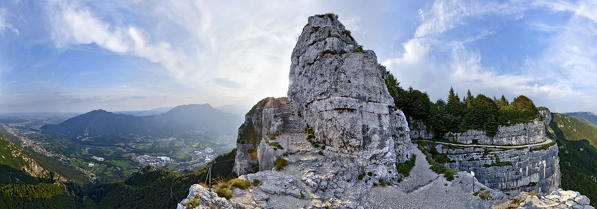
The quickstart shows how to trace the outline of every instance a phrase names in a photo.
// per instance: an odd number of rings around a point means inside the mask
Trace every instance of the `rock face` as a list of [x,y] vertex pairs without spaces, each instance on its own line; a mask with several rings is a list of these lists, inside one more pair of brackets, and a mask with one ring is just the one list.
[[450,161],[444,164],[457,171],[474,171],[476,177],[479,181],[488,187],[509,193],[515,194],[521,191],[533,191],[541,194],[545,194],[555,190],[560,187],[560,177],[558,151],[558,147],[555,143],[541,146],[526,148],[512,148],[508,149],[498,148],[476,147],[463,147],[440,145],[433,145],[439,154],[446,154]]
[[542,196],[536,196],[536,195],[523,192],[512,198],[508,201],[498,205],[492,207],[492,209],[521,208],[519,209],[566,209],[570,208],[577,209],[594,209],[594,207],[590,206],[590,200],[585,196],[575,191],[567,191],[559,189],[552,192],[548,195]]
[[291,116],[293,107],[287,98],[276,98],[270,97],[262,100],[255,105],[245,116],[245,121],[240,127],[238,132],[237,147],[237,154],[235,158],[235,164],[233,170],[239,175],[255,172],[261,170],[272,169],[273,163],[277,156],[281,155],[282,150],[274,149],[276,147],[266,146],[275,143],[272,141],[286,129],[296,132],[302,128],[301,124],[296,122]]
[[546,137],[545,125],[542,120],[536,119],[527,123],[520,123],[509,126],[499,126],[496,135],[492,137],[487,136],[484,131],[476,130],[471,130],[461,133],[449,133],[445,134],[444,138],[458,143],[467,144],[505,145],[520,145],[540,143],[546,141]]
[[430,140],[435,138],[435,134],[426,126],[424,122],[410,118],[409,118],[408,122],[410,131],[410,135],[411,139],[421,139]]
[[[386,88],[382,75],[385,69],[378,63],[374,52],[369,50],[364,51],[339,21],[334,17],[316,17],[309,17],[309,22],[304,28],[292,53],[292,62],[290,70],[290,84],[288,92],[288,97],[296,107],[298,114],[303,116],[305,124],[314,130],[316,142],[324,145],[334,152],[345,154],[357,154],[369,163],[385,163],[390,168],[396,159],[395,154],[399,155],[399,161],[404,160],[408,155],[407,151],[400,148],[409,138],[397,136],[397,129],[406,125],[401,118],[392,117],[396,115],[404,116],[394,110],[394,103]],[[396,149],[397,153],[392,150],[382,150],[386,147]]]
[[561,190],[554,191],[550,194],[546,196],[542,197],[532,196],[528,196],[520,206],[519,208],[525,209],[546,208],[565,208],[594,209],[594,207],[590,206],[590,200],[586,196],[582,195],[578,192],[574,191],[566,191],[559,189]]
[[[378,64],[374,52],[362,49],[333,14],[311,16],[304,28],[292,53],[288,98],[267,98],[260,101],[247,113],[238,133],[234,171],[239,177],[252,183],[245,191],[234,187],[232,196],[228,201],[197,185],[192,186],[188,198],[179,203],[179,209],[186,206],[197,207],[250,208],[473,208],[484,208],[507,200],[501,189],[508,191],[520,189],[537,188],[542,192],[550,191],[559,186],[559,171],[556,145],[541,150],[517,149],[485,152],[476,148],[456,149],[437,147],[438,153],[445,153],[450,160],[449,166],[462,172],[456,174],[453,181],[446,180],[443,175],[432,172],[426,157],[410,140],[411,132],[405,116],[401,111],[395,108],[393,99],[389,94],[383,78],[387,75],[385,68]],[[540,141],[536,136],[546,136],[539,131],[543,126],[534,122],[513,127],[502,127],[500,137],[523,144]],[[403,168],[413,160],[415,165],[407,174],[399,173],[397,167]],[[468,169],[478,171],[478,182],[467,173]],[[499,144],[498,140],[488,139],[479,141]],[[503,162],[511,162],[509,166],[497,166]],[[477,185],[473,191],[468,189],[473,185]],[[480,196],[473,192],[484,192]]]
[[553,118],[553,117],[549,109],[544,107],[539,107],[538,110],[541,115],[543,119],[543,122],[547,125],[549,125],[551,122]]
[[184,199],[177,205],[177,209],[181,209],[190,208],[196,206],[192,208],[202,209],[219,208],[232,208],[232,204],[229,203],[225,198],[219,197],[213,192],[208,189],[196,184],[190,187],[189,191],[189,195]]
[[[292,207],[321,207],[326,206],[356,208],[366,207],[372,185],[381,183],[388,184],[397,183],[402,176],[396,171],[396,163],[404,162],[412,155],[408,124],[402,111],[395,109],[393,98],[389,95],[382,76],[386,73],[385,68],[378,64],[375,53],[363,50],[339,21],[335,15],[318,15],[309,18],[308,24],[304,28],[293,51],[288,98],[266,98],[255,105],[245,117],[246,121],[240,126],[234,170],[238,175],[251,181],[258,179],[262,184],[253,187],[247,198],[232,197],[231,201],[267,208]],[[289,164],[280,171],[271,171],[281,159]]]

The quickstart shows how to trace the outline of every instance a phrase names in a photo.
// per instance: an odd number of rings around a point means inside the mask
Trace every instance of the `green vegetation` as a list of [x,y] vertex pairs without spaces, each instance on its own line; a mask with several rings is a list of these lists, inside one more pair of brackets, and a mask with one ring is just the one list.
[[389,183],[385,181],[386,180],[380,178],[378,181],[380,183],[374,183],[373,186],[380,186],[384,187],[388,185],[389,185]]
[[231,186],[236,187],[240,189],[247,189],[251,184],[248,180],[236,178],[232,179],[229,182]]
[[587,139],[592,146],[597,147],[597,127],[594,125],[584,120],[558,113],[553,113],[553,120],[557,122],[557,127],[561,130],[564,137],[569,140],[580,140]]
[[288,165],[288,161],[282,158],[277,158],[274,163],[275,170],[277,170],[277,171],[281,170],[286,166]]
[[9,184],[0,186],[0,191],[2,191],[0,195],[0,208],[54,208],[58,209],[69,208],[76,208],[76,202],[74,197],[68,195],[65,191],[65,186],[63,185],[46,183],[41,183],[37,184]]
[[[134,174],[124,182],[97,185],[88,192],[87,196],[94,200],[88,205],[94,205],[100,208],[170,208],[188,195],[188,190],[191,185],[205,181],[207,173],[208,167],[206,166],[198,170],[182,174],[169,171],[165,169],[157,169],[148,167]],[[236,150],[219,156],[215,159],[216,163],[212,166],[212,178],[220,180],[216,182],[227,181],[235,177],[235,175],[232,171]],[[236,185],[245,186],[246,182],[235,182]],[[227,190],[222,189],[223,195]]]
[[252,183],[253,186],[257,186],[261,184],[261,181],[258,179],[254,179]]
[[[444,174],[444,176],[448,181],[452,181],[454,178],[455,171],[448,167],[437,161],[435,160],[439,159],[444,162],[448,162],[443,157],[439,157],[442,155],[434,155],[426,150],[423,146],[423,145],[422,141],[418,143],[418,147],[425,155],[427,160],[431,166],[430,169],[436,173],[439,174]],[[436,149],[432,148],[432,151]],[[434,152],[437,153],[437,151]]]
[[481,192],[479,195],[479,196],[482,200],[486,200],[489,199],[490,193],[489,191],[483,191],[485,192]]
[[550,142],[552,143],[545,144],[541,146],[537,147],[532,147],[531,146],[530,151],[534,151],[545,150],[552,146],[556,144],[556,142],[554,141]]
[[30,153],[28,150],[24,150],[19,146],[10,141],[1,134],[0,136],[0,208],[76,208],[77,201],[74,197],[69,195],[66,191],[68,188],[62,183],[56,182],[58,175],[54,172],[46,170],[46,166],[42,166],[42,168],[34,173],[37,177],[32,176],[27,172],[32,172],[34,167],[40,165]]
[[271,142],[270,141],[266,142],[268,145],[274,147],[274,151],[275,150],[281,149],[280,150],[284,149],[280,144],[279,142]]
[[386,85],[390,94],[394,99],[396,107],[402,110],[406,116],[421,121],[435,133],[439,135],[450,132],[462,132],[472,129],[486,131],[487,135],[492,136],[497,133],[498,126],[530,121],[540,117],[538,110],[530,99],[522,95],[513,99],[512,104],[503,96],[499,99],[491,99],[482,94],[480,94],[474,97],[469,90],[466,97],[462,100],[451,87],[446,103],[443,99],[433,103],[426,93],[410,88],[407,90],[402,89],[393,75],[386,71],[384,76]]
[[[559,149],[558,155],[560,159],[561,181],[561,187],[566,190],[575,190],[593,200],[597,199],[597,160],[597,149],[588,140],[596,136],[589,134],[597,131],[597,127],[592,126],[588,123],[584,124],[579,120],[570,116],[554,113],[552,122],[548,128],[548,136],[556,139]],[[592,207],[597,207],[597,201],[591,201]]]
[[397,163],[396,166],[398,173],[399,173],[404,177],[408,177],[410,173],[410,172],[415,165],[416,159],[416,155],[413,155],[410,159],[402,163]]
[[364,178],[365,174],[363,173],[362,173],[358,175],[358,180],[362,180]]
[[512,162],[506,161],[507,162],[502,162],[498,159],[500,158],[496,158],[496,161],[491,164],[484,164],[483,167],[485,167],[485,168],[497,166],[498,167],[507,166],[511,166],[513,165]]
[[232,197],[233,191],[233,190],[227,187],[217,185],[215,189],[216,193],[219,197],[223,197],[227,199],[230,199]]
[[216,193],[219,197],[223,197],[227,199],[231,199],[233,192],[233,187],[235,187],[241,189],[246,189],[251,186],[251,184],[248,180],[242,179],[235,178],[227,180],[223,179],[218,182],[214,187]]
[[305,129],[306,135],[305,140],[309,142],[313,147],[318,148],[320,147],[320,145],[316,140],[315,142],[314,130],[312,128],[308,127],[306,128]]

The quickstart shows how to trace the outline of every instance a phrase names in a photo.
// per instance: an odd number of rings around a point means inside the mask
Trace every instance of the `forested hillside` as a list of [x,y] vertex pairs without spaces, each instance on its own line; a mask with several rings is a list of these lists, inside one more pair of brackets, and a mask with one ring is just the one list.
[[585,120],[597,126],[597,115],[593,114],[595,113],[587,112],[574,112],[570,113],[565,113],[565,115],[573,116],[574,117],[580,119]]
[[[208,168],[208,165],[198,170],[183,174],[177,173],[163,169],[157,169],[148,167],[134,174],[124,182],[106,184],[97,186],[87,193],[88,197],[94,200],[94,203],[88,202],[85,208],[97,208],[114,209],[118,208],[127,209],[149,209],[174,208],[179,201],[187,196],[189,187],[193,184],[205,182]],[[212,170],[212,177],[215,182],[227,180],[236,176],[232,171],[236,154],[236,150],[216,157]]]
[[66,192],[66,184],[56,181],[60,179],[53,171],[48,171],[37,163],[30,155],[27,151],[10,141],[0,134],[0,208],[61,208],[75,208],[75,198]]
[[592,206],[597,207],[597,201],[592,201],[597,199],[597,149],[588,140],[595,140],[597,131],[597,127],[575,118],[564,114],[554,113],[554,118],[548,129],[548,133],[551,137],[555,138],[559,146],[560,168],[562,175],[561,181],[563,189],[575,190],[590,198]]

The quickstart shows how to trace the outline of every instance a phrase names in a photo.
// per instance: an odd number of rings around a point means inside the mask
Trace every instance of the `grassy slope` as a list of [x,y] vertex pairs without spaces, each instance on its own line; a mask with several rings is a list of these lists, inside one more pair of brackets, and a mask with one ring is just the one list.
[[584,120],[577,119],[577,118],[557,113],[553,113],[554,120],[557,124],[558,128],[562,131],[564,137],[569,140],[575,140],[573,141],[585,139],[589,141],[592,146],[597,147],[597,127],[590,123]]
[[590,198],[592,206],[597,207],[597,150],[587,139],[594,139],[597,135],[592,134],[597,132],[597,127],[590,125],[570,116],[554,113],[554,119],[548,128],[550,136],[555,137],[559,147],[560,167],[562,175],[561,181],[563,189],[575,190]]

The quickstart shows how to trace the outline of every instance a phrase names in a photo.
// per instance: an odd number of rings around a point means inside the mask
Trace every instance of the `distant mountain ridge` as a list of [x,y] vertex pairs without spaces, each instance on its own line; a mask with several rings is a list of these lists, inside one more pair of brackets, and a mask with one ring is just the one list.
[[597,115],[591,112],[574,112],[570,113],[564,113],[567,115],[571,116],[588,121],[589,122],[596,126],[597,126]]
[[173,137],[177,136],[182,137],[194,137],[198,135],[207,136],[233,135],[240,124],[242,117],[233,114],[221,112],[208,104],[189,104],[175,107],[164,113],[146,116],[138,116],[109,112],[101,109],[92,111],[69,119],[59,124],[53,125],[46,125],[41,128],[42,133],[69,138],[73,140],[94,144],[112,144],[125,140],[129,140],[135,137]]
[[160,108],[155,108],[148,110],[139,110],[121,111],[115,111],[114,113],[124,114],[136,116],[147,116],[161,114],[167,112],[173,108],[174,107],[158,107]]

